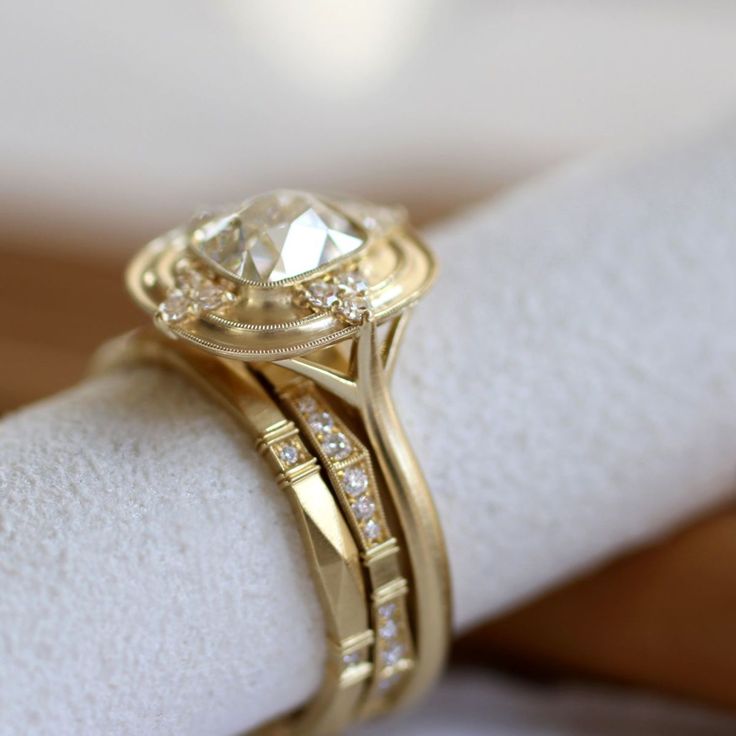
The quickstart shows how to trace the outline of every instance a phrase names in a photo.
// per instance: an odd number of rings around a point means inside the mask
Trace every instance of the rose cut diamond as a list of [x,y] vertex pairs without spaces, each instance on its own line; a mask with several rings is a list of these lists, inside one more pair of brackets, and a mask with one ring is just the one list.
[[355,252],[366,243],[366,232],[335,207],[317,196],[303,192],[279,190],[247,200],[236,213],[213,219],[199,225],[193,233],[192,244],[200,255],[239,280],[268,284],[298,277]]

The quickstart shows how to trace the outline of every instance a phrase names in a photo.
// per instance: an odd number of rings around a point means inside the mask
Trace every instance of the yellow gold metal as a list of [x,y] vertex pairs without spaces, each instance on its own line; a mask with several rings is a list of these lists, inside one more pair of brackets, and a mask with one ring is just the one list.
[[[358,326],[347,325],[329,312],[315,313],[294,303],[292,284],[257,286],[246,284],[230,284],[234,299],[216,311],[206,312],[180,323],[158,324],[172,335],[191,342],[215,354],[236,359],[270,361],[303,354],[356,335]],[[418,238],[406,228],[394,228],[383,238],[375,237],[361,253],[359,263],[370,279],[372,309],[377,321],[382,322],[396,316],[418,299],[431,283],[435,270],[433,257]],[[180,274],[178,264],[192,259],[184,233],[177,230],[151,242],[131,262],[126,273],[126,283],[135,301],[151,315],[156,315],[168,292],[175,287]]]
[[[318,207],[289,220],[284,213],[292,208],[295,194],[286,192],[283,208],[278,193],[257,200],[260,214],[248,223],[249,205],[226,216],[224,249],[219,251],[220,221],[198,236],[200,225],[174,230],[146,246],[127,268],[127,286],[133,297],[167,336],[215,355],[255,363],[255,369],[270,376],[275,363],[353,408],[398,520],[398,535],[409,566],[403,579],[389,536],[377,536],[366,546],[366,525],[352,525],[353,534],[364,546],[363,561],[371,584],[374,613],[382,603],[405,619],[414,643],[412,655],[390,663],[399,675],[412,671],[397,690],[395,705],[414,702],[437,679],[446,658],[450,633],[450,581],[443,537],[429,489],[395,411],[388,387],[411,308],[431,285],[436,268],[433,256],[397,211],[360,203],[295,193]],[[189,283],[187,272],[193,260],[210,284],[227,292],[219,302]],[[327,202],[339,215],[319,219],[317,210]],[[308,256],[301,271],[298,264],[301,245]],[[377,617],[376,624],[390,628],[390,616]],[[341,471],[340,459],[333,457],[332,471]],[[339,221],[350,222],[341,233]],[[361,241],[342,241],[343,236]],[[320,250],[310,250],[318,241]]]
[[396,538],[391,538],[380,544],[362,553],[363,564],[368,570],[375,590],[400,577],[401,573],[398,557],[400,551]]
[[[295,357],[278,363],[311,380],[358,410],[371,445],[371,451],[380,466],[398,515],[411,565],[416,657],[413,676],[409,685],[402,693],[403,702],[412,702],[424,692],[438,676],[444,664],[449,640],[450,614],[450,583],[443,537],[436,511],[425,480],[397,416],[389,391],[386,361],[393,364],[398,342],[405,327],[397,322],[387,337],[390,345],[378,347],[375,321],[367,320],[360,326],[352,352],[341,372],[333,366],[321,366],[313,361]],[[406,321],[406,314],[397,319]]]
[[[317,460],[308,451],[295,424],[287,420],[245,365],[211,356],[180,341],[174,342],[151,330],[141,330],[110,342],[98,351],[92,367],[96,372],[121,365],[147,362],[171,367],[184,374],[226,407],[246,429],[278,479],[279,485],[288,496],[306,549],[318,593],[324,610],[328,643],[328,657],[322,686],[315,698],[297,713],[257,729],[262,736],[298,736],[304,734],[323,734],[327,736],[341,733],[353,719],[373,672],[373,666],[367,654],[374,642],[358,549],[329,488],[322,478]],[[284,447],[294,448],[294,453],[283,454]]]

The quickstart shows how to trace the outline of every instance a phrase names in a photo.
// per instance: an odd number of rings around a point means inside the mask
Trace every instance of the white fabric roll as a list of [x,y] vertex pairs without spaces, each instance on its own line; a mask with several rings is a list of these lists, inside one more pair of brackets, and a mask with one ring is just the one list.
[[[619,161],[591,161],[539,181],[426,234],[443,264],[440,282],[416,313],[400,357],[395,390],[401,414],[430,481],[446,532],[454,583],[457,628],[463,628],[584,568],[666,530],[732,493],[736,482],[736,140],[733,129],[682,149]],[[183,379],[160,369],[140,368],[100,377],[5,419],[0,426],[0,734],[226,734],[252,725],[307,699],[319,681],[323,647],[321,616],[287,504],[239,426]]]

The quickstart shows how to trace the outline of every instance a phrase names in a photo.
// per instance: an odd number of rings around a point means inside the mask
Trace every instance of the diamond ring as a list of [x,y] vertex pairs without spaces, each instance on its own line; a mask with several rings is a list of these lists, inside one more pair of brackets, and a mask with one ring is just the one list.
[[[398,349],[411,308],[432,284],[436,269],[434,257],[409,226],[404,209],[292,190],[279,190],[252,198],[232,209],[205,213],[148,244],[130,264],[126,276],[129,291],[163,335],[195,351],[248,367],[310,441],[359,545],[371,602],[375,645],[373,679],[357,717],[412,702],[436,680],[446,658],[450,627],[450,583],[442,533],[428,486],[397,417],[389,389]],[[390,698],[379,695],[400,679]],[[380,650],[379,633],[388,643]],[[398,632],[406,638],[397,644]]]

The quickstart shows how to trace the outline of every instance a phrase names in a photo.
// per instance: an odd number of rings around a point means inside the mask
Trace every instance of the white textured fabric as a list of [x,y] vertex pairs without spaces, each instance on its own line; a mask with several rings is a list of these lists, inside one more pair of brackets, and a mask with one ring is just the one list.
[[[633,544],[651,538],[733,492],[736,476],[736,137],[729,130],[705,142],[627,162],[590,162],[546,179],[429,233],[444,265],[438,286],[417,312],[400,360],[395,389],[402,415],[429,477],[445,527],[454,578],[457,627],[461,628]],[[0,426],[0,734],[192,734],[227,734],[303,701],[318,683],[322,644],[320,615],[287,504],[231,419],[180,378],[158,369],[139,368],[102,377],[5,419]]]

